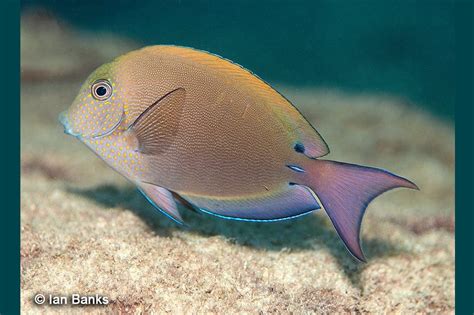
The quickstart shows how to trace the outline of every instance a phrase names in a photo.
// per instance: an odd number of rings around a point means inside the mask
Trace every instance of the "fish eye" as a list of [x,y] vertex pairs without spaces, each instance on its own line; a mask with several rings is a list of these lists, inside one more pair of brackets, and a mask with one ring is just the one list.
[[110,83],[106,80],[98,80],[92,85],[91,90],[93,97],[98,100],[102,101],[107,99],[111,96],[112,92],[112,87]]

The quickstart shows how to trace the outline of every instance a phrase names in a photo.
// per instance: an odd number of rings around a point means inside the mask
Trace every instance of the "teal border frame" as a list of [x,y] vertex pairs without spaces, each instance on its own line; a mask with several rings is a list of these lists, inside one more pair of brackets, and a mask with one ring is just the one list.
[[[20,92],[20,49],[19,32],[20,0],[1,0],[0,5],[0,29],[3,46],[0,50],[2,70],[0,78],[0,90],[3,96],[2,103],[4,117],[2,127],[4,131],[4,152],[0,155],[2,164],[0,195],[2,201],[0,225],[0,315],[20,313],[20,143]],[[457,84],[456,111],[456,250],[456,314],[474,314],[474,244],[473,232],[474,216],[474,189],[472,183],[474,176],[473,162],[474,158],[474,136],[473,81],[473,51],[472,47],[473,31],[473,13],[474,5],[471,0],[454,0],[455,6],[457,59],[456,63],[458,76]]]
[[457,81],[455,122],[456,126],[456,209],[455,259],[456,263],[455,303],[456,314],[474,314],[474,293],[473,289],[474,277],[474,241],[473,237],[474,211],[474,191],[473,184],[474,170],[473,166],[474,158],[473,152],[474,136],[473,82],[472,78],[473,74],[473,12],[474,6],[472,0],[455,1],[456,53]]
[[20,191],[20,97],[19,89],[20,79],[20,47],[19,32],[20,0],[2,0],[0,4],[0,37],[2,41],[2,47],[0,53],[2,75],[0,77],[0,89],[2,97],[2,105],[4,121],[2,125],[4,146],[0,158],[1,164],[0,199],[2,203],[0,210],[1,215],[0,224],[0,314],[14,314],[20,312],[20,201],[19,197]]

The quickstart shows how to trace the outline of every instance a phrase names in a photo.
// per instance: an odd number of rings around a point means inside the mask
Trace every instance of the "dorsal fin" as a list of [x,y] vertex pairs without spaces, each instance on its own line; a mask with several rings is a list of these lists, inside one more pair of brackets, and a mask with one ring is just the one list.
[[289,136],[294,135],[294,143],[303,143],[306,149],[304,154],[311,158],[321,157],[329,153],[329,149],[326,143],[321,136],[316,130],[303,116],[292,103],[267,83],[253,73],[238,64],[233,62],[218,55],[192,48],[173,46],[158,45],[143,48],[152,53],[166,54],[174,58],[182,58],[188,62],[203,66],[217,74],[225,74],[230,82],[238,82],[238,84],[260,97],[263,101],[260,105],[269,107],[269,111],[273,112],[288,132]]
[[173,141],[174,137],[177,133],[181,116],[185,102],[186,91],[182,88],[178,88],[166,94],[144,111],[135,121],[130,127],[138,142],[138,151],[144,154],[159,154],[163,152],[170,146]]

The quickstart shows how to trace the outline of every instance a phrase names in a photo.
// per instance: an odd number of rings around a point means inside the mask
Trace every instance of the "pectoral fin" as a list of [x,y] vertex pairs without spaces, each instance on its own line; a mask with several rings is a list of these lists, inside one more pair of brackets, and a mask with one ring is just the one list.
[[130,127],[129,131],[136,137],[138,144],[137,150],[144,154],[159,154],[165,151],[172,143],[178,131],[179,124],[183,110],[185,102],[186,93],[184,88],[178,88],[165,95],[145,110],[135,121]]
[[177,205],[171,192],[164,188],[150,184],[146,183],[140,183],[139,190],[143,193],[150,203],[167,216],[176,222],[180,224],[184,224],[183,220],[179,212]]

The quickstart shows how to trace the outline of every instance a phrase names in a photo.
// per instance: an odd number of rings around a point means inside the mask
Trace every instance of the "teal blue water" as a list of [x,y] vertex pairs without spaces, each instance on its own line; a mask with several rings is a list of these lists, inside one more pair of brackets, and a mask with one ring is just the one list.
[[453,1],[304,1],[207,1],[175,0],[161,1],[143,0],[139,1],[37,0],[24,0],[22,4],[23,8],[34,6],[45,7],[77,27],[92,31],[107,31],[132,38],[144,44],[173,44],[189,46],[210,51],[226,57],[246,67],[268,81],[300,86],[319,86],[340,88],[352,91],[390,93],[417,104],[447,119],[454,119],[455,76],[455,62]]

